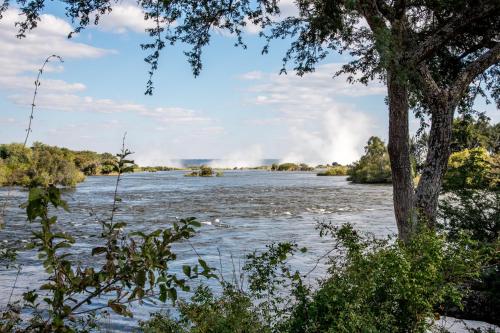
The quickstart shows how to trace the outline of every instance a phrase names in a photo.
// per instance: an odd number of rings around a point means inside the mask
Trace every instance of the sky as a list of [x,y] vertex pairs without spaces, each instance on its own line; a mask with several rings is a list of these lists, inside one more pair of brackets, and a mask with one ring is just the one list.
[[[77,150],[91,150],[99,152],[118,152],[123,135],[127,133],[126,144],[134,153],[134,160],[141,165],[175,165],[177,159],[207,158],[222,159],[227,166],[257,166],[267,159],[314,164],[338,162],[349,163],[359,158],[369,137],[376,134],[386,140],[388,123],[385,86],[377,81],[366,86],[348,84],[344,77],[332,77],[341,65],[350,60],[345,55],[331,54],[318,65],[315,72],[301,77],[289,70],[287,75],[279,75],[283,56],[291,41],[273,41],[269,54],[261,55],[263,40],[258,37],[257,29],[249,27],[245,35],[246,50],[234,47],[234,37],[213,30],[211,44],[203,52],[203,69],[199,77],[194,77],[183,53],[185,47],[181,45],[164,48],[158,69],[154,76],[154,96],[144,96],[149,68],[143,60],[148,54],[139,47],[150,39],[144,31],[151,23],[144,20],[142,11],[133,3],[119,2],[110,15],[103,17],[99,25],[90,27],[68,40],[67,36],[72,29],[61,8],[51,2],[37,27],[23,39],[16,39],[15,22],[21,18],[17,9],[9,8],[0,24],[0,143],[22,142],[26,133],[36,74],[46,57],[52,54],[60,55],[65,62],[51,61],[42,75],[29,142],[38,141]],[[479,106],[495,121],[500,121],[496,108],[481,101]],[[283,6],[283,16],[294,12],[292,0],[285,0]],[[411,120],[412,130],[417,128],[417,120]]]

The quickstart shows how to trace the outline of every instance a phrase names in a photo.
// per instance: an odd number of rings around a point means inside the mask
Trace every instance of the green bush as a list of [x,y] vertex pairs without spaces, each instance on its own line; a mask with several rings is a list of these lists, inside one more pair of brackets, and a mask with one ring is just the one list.
[[371,137],[365,147],[365,155],[363,155],[359,161],[355,162],[349,171],[349,180],[355,183],[391,183],[391,172],[389,156],[384,142],[379,137]]
[[[451,242],[462,232],[468,232],[474,240],[478,242],[481,250],[489,259],[481,273],[480,279],[469,281],[471,292],[465,300],[463,310],[451,307],[447,310],[451,316],[484,321],[495,324],[500,326],[500,319],[498,315],[500,311],[500,254],[498,250],[500,246],[500,192],[498,188],[498,171],[493,168],[488,173],[482,168],[477,168],[477,175],[470,175],[470,172],[474,172],[473,168],[468,170],[466,177],[458,177],[453,187],[449,185],[439,204],[439,211],[441,226],[448,234]],[[492,188],[490,180],[496,178],[496,186]],[[478,189],[469,187],[483,187],[488,184],[489,187]],[[459,187],[460,183],[466,183],[467,186]]]
[[[190,173],[184,175],[184,176],[189,177],[211,177],[215,174],[212,168],[207,166],[201,166],[199,171],[193,171]],[[222,175],[218,173],[217,176],[221,176]]]
[[72,151],[68,149],[51,146],[36,142],[32,148],[28,148],[21,144],[6,144],[0,145],[0,159],[2,163],[0,167],[0,185],[39,186],[46,186],[50,184],[66,186],[74,186],[78,183],[84,180],[86,175],[105,175],[116,173],[117,163],[117,157],[108,153],[99,154],[91,151]]
[[448,168],[443,180],[443,190],[452,190],[468,188],[471,189],[478,189],[498,186],[500,182],[498,181],[499,175],[495,175],[492,171],[494,160],[489,154],[485,148],[479,148],[467,149],[451,154],[448,163]]
[[324,171],[317,174],[319,176],[345,176],[348,174],[349,168],[346,166],[339,165],[335,166],[329,167]]
[[300,170],[300,166],[294,163],[282,163],[284,164],[279,164],[277,168],[277,171],[296,171]]
[[461,236],[453,243],[448,243],[445,238],[429,231],[421,231],[408,246],[399,242],[371,241],[363,240],[355,230],[350,227],[343,227],[339,229],[330,229],[346,254],[346,258],[334,257],[329,271],[330,275],[321,284],[317,291],[303,297],[296,305],[289,320],[282,326],[286,332],[427,332],[436,316],[436,308],[445,302],[460,304],[464,292],[461,282],[478,276],[480,264],[479,253],[471,248],[471,241]]
[[199,176],[202,177],[210,177],[214,175],[214,172],[212,168],[207,166],[201,166],[199,173]]
[[253,307],[252,300],[242,292],[227,285],[223,290],[222,295],[218,297],[214,296],[213,292],[206,286],[199,286],[189,302],[179,302],[178,305],[180,315],[179,319],[174,319],[167,313],[159,313],[153,314],[151,319],[145,322],[140,325],[143,332],[150,333],[250,333],[263,333],[270,332],[260,321]]
[[200,288],[191,301],[180,303],[180,319],[174,319],[166,314],[157,314],[141,326],[145,332],[177,332],[181,333],[222,332],[278,332],[282,333],[335,332],[425,332],[431,327],[441,305],[445,303],[460,305],[466,290],[463,283],[478,276],[482,261],[476,244],[462,234],[457,235],[454,242],[448,242],[447,238],[432,231],[422,230],[408,245],[392,240],[378,240],[362,237],[349,225],[338,227],[322,225],[322,235],[331,234],[337,251],[331,258],[331,265],[327,274],[315,289],[305,285],[304,275],[291,269],[287,260],[301,251],[296,244],[284,243],[269,245],[267,251],[251,253],[244,267],[248,281],[248,289],[244,292],[234,286],[224,284],[224,292],[218,298],[206,287]]

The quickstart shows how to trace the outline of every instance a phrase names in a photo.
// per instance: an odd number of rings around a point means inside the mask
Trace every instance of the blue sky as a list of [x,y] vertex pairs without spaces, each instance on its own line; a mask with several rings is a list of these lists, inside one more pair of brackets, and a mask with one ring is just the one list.
[[[34,80],[38,69],[47,56],[54,53],[64,57],[63,65],[52,61],[42,78],[30,142],[37,141],[77,149],[117,152],[123,133],[127,132],[127,144],[135,153],[135,160],[142,165],[173,164],[172,160],[182,158],[222,158],[231,166],[257,165],[265,158],[276,158],[288,161],[315,163],[351,162],[359,157],[368,138],[372,135],[387,137],[387,117],[384,86],[376,82],[367,87],[347,84],[344,77],[332,78],[333,74],[348,58],[333,54],[323,61],[315,73],[300,78],[289,71],[289,75],[278,75],[282,58],[289,41],[273,42],[270,54],[262,56],[260,52],[263,42],[251,28],[246,34],[247,50],[233,47],[234,38],[214,31],[211,45],[203,51],[204,68],[199,78],[194,78],[183,54],[183,45],[165,48],[160,61],[160,69],[154,74],[155,89],[153,97],[144,95],[148,67],[142,59],[147,55],[139,46],[149,39],[144,30],[149,24],[135,5],[124,2],[118,5],[110,16],[103,18],[100,26],[89,28],[69,41],[66,37],[71,28],[60,8],[50,6],[37,29],[21,40],[15,38],[14,22],[19,19],[17,9],[10,9],[0,23],[0,120],[0,142],[22,142],[29,115]],[[487,106],[488,114],[498,122],[498,111],[492,106]],[[284,1],[284,11],[294,11],[290,1]]]

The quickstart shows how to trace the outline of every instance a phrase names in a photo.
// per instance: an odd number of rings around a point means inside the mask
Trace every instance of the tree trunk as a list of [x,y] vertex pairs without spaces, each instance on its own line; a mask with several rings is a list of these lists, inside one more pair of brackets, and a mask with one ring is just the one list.
[[408,101],[408,90],[407,83],[402,79],[397,76],[397,71],[388,71],[388,88],[389,110],[389,139],[388,148],[391,164],[393,191],[393,199],[395,214],[399,237],[405,242],[409,240],[415,228],[414,209],[414,188],[411,169],[408,115],[409,110]]
[[446,97],[440,95],[440,98],[436,98],[431,107],[431,117],[432,123],[429,135],[428,150],[426,160],[416,192],[415,204],[420,217],[423,218],[425,223],[432,228],[435,226],[439,194],[441,189],[443,178],[446,171],[451,150],[450,148],[454,108],[454,104],[449,102]]

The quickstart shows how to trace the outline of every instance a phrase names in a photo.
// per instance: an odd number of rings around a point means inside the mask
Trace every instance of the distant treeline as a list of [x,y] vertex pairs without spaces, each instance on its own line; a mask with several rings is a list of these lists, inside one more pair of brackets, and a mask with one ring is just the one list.
[[0,145],[0,185],[15,185],[22,186],[45,185],[52,184],[66,186],[74,186],[85,179],[85,176],[94,175],[107,175],[112,174],[116,171],[117,159],[113,154],[105,153],[100,154],[92,151],[73,151],[69,149],[51,146],[36,142],[30,148],[16,143]]

